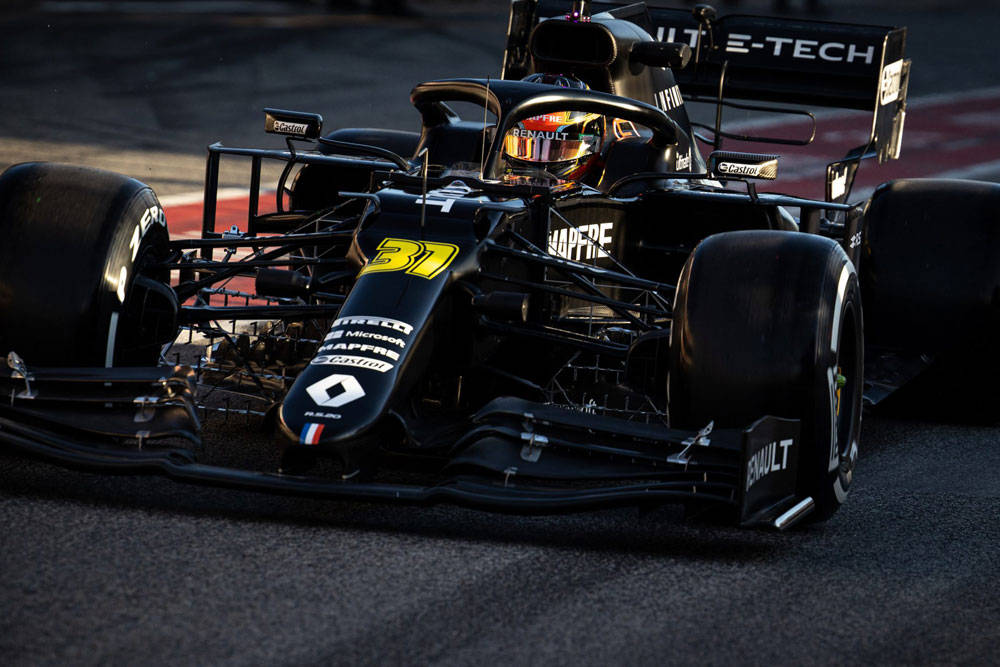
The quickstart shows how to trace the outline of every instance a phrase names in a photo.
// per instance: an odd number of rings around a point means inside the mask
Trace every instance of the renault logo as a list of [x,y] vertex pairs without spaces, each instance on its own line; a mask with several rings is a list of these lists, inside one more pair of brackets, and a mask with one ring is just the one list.
[[351,375],[335,374],[317,382],[308,387],[306,391],[317,405],[324,407],[338,408],[365,396],[365,392],[355,377]]

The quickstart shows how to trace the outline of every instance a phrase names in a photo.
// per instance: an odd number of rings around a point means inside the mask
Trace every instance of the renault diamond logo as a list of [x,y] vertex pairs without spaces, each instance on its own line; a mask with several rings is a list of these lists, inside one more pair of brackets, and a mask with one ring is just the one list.
[[335,374],[317,382],[307,388],[307,392],[317,405],[324,407],[338,408],[365,396],[365,392],[355,377],[351,375]]

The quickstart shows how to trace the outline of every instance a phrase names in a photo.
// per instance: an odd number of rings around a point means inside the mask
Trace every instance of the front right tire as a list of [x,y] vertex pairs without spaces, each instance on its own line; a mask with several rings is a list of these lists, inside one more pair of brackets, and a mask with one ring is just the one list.
[[801,424],[797,496],[814,498],[815,508],[809,519],[822,521],[833,515],[848,496],[857,460],[861,418],[863,377],[863,322],[858,279],[853,265],[838,244],[826,238],[793,232],[747,231],[718,234],[705,239],[688,258],[678,284],[671,335],[671,363],[669,375],[669,407],[672,427],[701,428],[713,420],[718,427],[746,427],[764,415],[798,419]]

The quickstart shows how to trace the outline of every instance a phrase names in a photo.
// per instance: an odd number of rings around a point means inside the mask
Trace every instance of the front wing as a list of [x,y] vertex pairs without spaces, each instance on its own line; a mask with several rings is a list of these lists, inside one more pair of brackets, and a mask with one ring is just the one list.
[[0,372],[0,392],[10,398],[0,405],[0,442],[10,450],[69,467],[119,474],[159,474],[183,482],[310,497],[418,504],[452,503],[485,510],[530,514],[575,512],[616,505],[650,505],[678,502],[728,506],[737,510],[740,525],[787,528],[811,510],[811,500],[795,496],[799,449],[799,422],[766,416],[744,429],[685,431],[513,398],[496,398],[464,425],[448,456],[429,481],[426,476],[413,483],[344,480],[200,464],[191,447],[163,444],[184,439],[197,448],[200,428],[193,405],[191,379],[184,367],[147,369],[37,369],[26,379],[17,372]]

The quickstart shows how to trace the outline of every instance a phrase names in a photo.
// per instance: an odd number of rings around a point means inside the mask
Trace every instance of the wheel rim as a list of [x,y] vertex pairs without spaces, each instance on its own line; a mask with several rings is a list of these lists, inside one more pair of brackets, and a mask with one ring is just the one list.
[[861,394],[862,390],[862,372],[860,350],[857,338],[857,325],[853,304],[849,304],[845,309],[839,347],[834,367],[833,434],[838,460],[834,490],[839,502],[843,502],[851,484],[858,453],[857,445],[860,427]]

